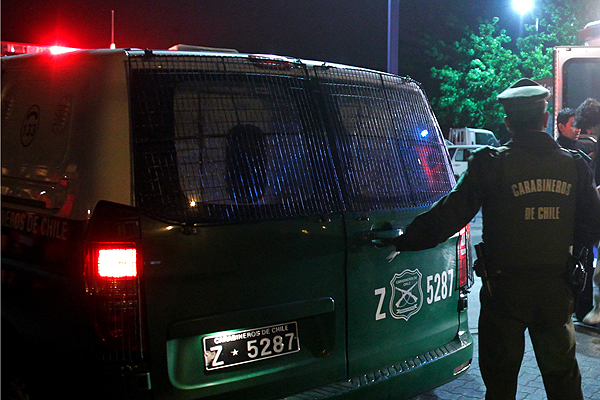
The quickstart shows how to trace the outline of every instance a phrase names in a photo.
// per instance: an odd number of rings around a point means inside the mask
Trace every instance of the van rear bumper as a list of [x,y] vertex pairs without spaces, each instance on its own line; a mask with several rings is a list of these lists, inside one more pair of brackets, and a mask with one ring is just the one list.
[[284,398],[285,400],[326,399],[334,397],[338,399],[353,399],[376,398],[383,393],[393,393],[400,398],[409,398],[437,387],[453,380],[464,374],[470,367],[473,355],[473,338],[469,331],[461,332],[449,343],[425,353],[372,372],[316,388]]

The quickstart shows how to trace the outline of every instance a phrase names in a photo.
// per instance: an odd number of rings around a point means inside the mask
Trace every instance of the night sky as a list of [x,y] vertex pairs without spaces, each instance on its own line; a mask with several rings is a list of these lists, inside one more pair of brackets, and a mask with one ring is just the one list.
[[[190,0],[95,0],[86,2],[79,0],[3,0],[1,4],[2,12],[2,40],[19,42],[87,48],[109,47],[111,39],[111,10],[115,10],[115,40],[117,47],[166,48],[178,43],[233,48],[245,53],[268,53],[348,64],[385,71],[387,67],[387,0]],[[425,34],[437,37],[451,37],[457,33],[447,26],[453,20],[457,26],[476,25],[480,17],[488,19],[498,15],[509,30],[519,26],[519,16],[510,8],[511,0],[466,0],[462,1],[424,0],[402,0],[401,4],[399,72],[423,82],[429,78],[430,65],[425,65],[419,40]]]

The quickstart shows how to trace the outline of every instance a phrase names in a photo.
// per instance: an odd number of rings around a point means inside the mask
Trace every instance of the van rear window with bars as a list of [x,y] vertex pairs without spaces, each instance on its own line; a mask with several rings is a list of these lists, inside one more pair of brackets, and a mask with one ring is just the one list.
[[415,82],[397,77],[359,69],[308,66],[304,64],[275,61],[264,62],[246,57],[174,56],[145,57],[130,58],[129,72],[136,203],[144,212],[173,223],[192,224],[211,222],[277,219],[345,211],[366,211],[385,208],[402,208],[429,205],[449,191],[455,182],[438,125],[424,95]]

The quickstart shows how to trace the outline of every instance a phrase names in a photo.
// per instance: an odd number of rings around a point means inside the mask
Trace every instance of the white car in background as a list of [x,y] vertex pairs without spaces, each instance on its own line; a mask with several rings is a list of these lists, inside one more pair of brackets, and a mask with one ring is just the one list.
[[475,150],[479,149],[487,146],[483,145],[447,145],[447,146],[451,160],[451,162],[455,177],[457,180],[467,168],[468,164],[468,160]]

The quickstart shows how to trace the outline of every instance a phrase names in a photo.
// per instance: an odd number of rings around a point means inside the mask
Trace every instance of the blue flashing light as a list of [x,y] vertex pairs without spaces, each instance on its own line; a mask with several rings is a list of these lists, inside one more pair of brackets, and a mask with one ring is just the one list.
[[424,138],[427,137],[429,135],[429,131],[426,129],[422,131],[421,131],[420,135],[422,135],[420,136]]

